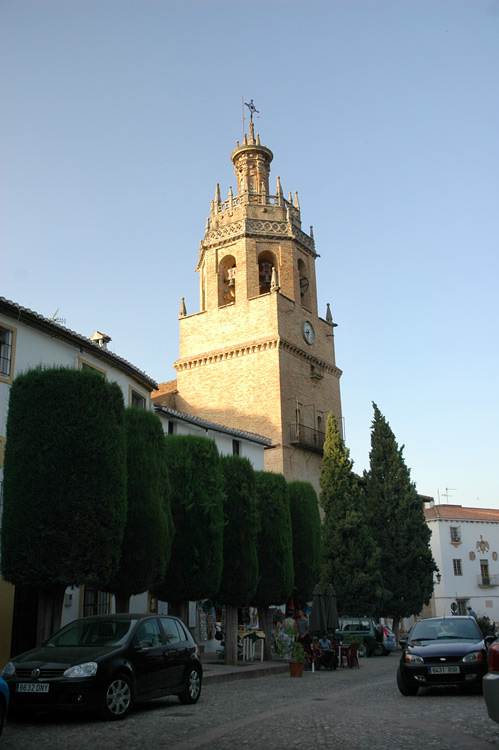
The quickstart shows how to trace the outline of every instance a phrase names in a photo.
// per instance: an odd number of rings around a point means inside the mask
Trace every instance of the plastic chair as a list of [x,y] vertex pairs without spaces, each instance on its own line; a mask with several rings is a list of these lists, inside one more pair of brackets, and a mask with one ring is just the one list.
[[355,666],[360,669],[360,665],[358,655],[358,643],[351,643],[348,650],[347,657],[348,667],[351,668]]

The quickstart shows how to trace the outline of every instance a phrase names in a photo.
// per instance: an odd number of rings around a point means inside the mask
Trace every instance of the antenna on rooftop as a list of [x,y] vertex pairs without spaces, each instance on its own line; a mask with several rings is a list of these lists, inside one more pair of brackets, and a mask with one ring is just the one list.
[[61,317],[57,317],[60,308],[57,308],[57,309],[53,315],[50,319],[53,322],[60,323],[63,325],[67,324],[66,323],[66,319]]
[[446,488],[446,489],[445,493],[442,493],[442,496],[447,498],[447,504],[449,500],[449,497],[453,497],[449,494],[450,491],[454,491],[457,489],[455,488]]

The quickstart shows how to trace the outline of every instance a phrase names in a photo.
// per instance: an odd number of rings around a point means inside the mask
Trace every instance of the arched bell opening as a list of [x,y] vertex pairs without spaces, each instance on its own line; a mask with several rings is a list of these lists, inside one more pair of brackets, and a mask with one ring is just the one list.
[[235,302],[236,294],[236,262],[234,256],[230,255],[226,255],[220,262],[219,267],[219,282],[218,286],[219,296],[219,306],[221,306]]
[[259,294],[264,294],[270,292],[272,279],[272,272],[276,265],[275,257],[270,251],[263,251],[258,257],[259,283]]
[[307,267],[305,263],[302,259],[298,259],[298,265],[299,283],[301,303],[303,307],[310,308],[310,281],[308,272]]

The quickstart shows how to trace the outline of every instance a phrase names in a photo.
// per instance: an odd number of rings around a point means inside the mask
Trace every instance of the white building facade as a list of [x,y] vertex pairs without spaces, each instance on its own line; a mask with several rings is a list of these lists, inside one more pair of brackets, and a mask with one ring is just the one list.
[[[152,409],[150,393],[157,388],[157,383],[140,370],[108,349],[109,337],[96,331],[92,337],[88,338],[66,328],[54,320],[48,319],[25,307],[0,297],[0,524],[3,483],[3,468],[8,410],[11,385],[17,375],[38,366],[61,366],[77,369],[88,367],[97,370],[108,380],[116,383],[121,387],[125,406],[135,405],[141,408]],[[21,603],[16,587],[0,579],[0,667],[9,659],[11,647],[15,648],[15,638],[19,637],[19,644],[29,640],[31,633],[27,631],[36,626],[36,599],[30,602],[28,594]],[[95,608],[101,595],[93,589],[81,587],[76,591],[68,590],[63,611],[63,622],[80,616],[89,608]],[[13,628],[16,611],[16,624]]]
[[499,622],[499,510],[463,507],[458,505],[437,505],[430,501],[425,508],[425,518],[432,533],[430,542],[432,553],[440,574],[440,582],[435,578],[434,594],[421,616],[450,616],[457,607],[457,614],[468,614],[468,607],[472,608],[478,616],[485,616],[496,622]]

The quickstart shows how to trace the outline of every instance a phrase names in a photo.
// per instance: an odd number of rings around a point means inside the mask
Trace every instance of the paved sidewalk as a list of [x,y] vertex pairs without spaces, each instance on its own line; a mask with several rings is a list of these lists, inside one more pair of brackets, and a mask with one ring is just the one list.
[[220,659],[215,653],[204,653],[200,655],[203,668],[203,684],[206,685],[217,683],[258,677],[280,673],[289,672],[289,664],[277,659],[273,661],[263,661],[257,660],[244,662],[239,661],[237,665],[231,666],[225,665],[224,660]]

